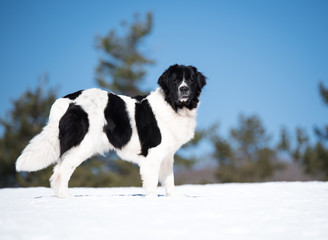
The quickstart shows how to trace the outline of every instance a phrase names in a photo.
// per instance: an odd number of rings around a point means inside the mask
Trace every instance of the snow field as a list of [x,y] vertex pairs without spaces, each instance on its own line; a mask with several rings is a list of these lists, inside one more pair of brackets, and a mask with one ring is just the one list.
[[164,190],[159,188],[159,198],[145,198],[141,188],[71,188],[70,193],[74,196],[66,199],[55,198],[50,188],[32,188],[0,189],[0,239],[4,240],[19,239],[95,239],[222,239],[289,239],[309,239],[313,240],[328,239],[328,182],[296,182],[290,183],[278,182],[276,183],[192,185],[177,186],[177,190],[182,196],[172,198],[164,197]]

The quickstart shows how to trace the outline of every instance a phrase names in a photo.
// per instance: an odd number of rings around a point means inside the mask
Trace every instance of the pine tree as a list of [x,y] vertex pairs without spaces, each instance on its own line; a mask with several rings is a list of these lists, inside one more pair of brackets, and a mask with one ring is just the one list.
[[[314,146],[310,146],[308,143],[303,152],[302,151],[301,160],[303,165],[306,173],[310,174],[315,177],[322,180],[328,180],[328,141],[328,125],[327,125],[320,129],[321,128],[315,127],[314,131],[318,139],[318,140]],[[321,82],[319,85],[319,92],[324,103],[328,106],[328,89]]]
[[280,134],[280,138],[279,142],[277,146],[277,149],[280,151],[284,151],[289,152],[291,148],[290,138],[288,132],[286,128],[285,127],[281,129]]
[[[327,125],[320,129],[317,126],[315,129],[315,133],[316,135],[320,140],[321,141],[325,142],[328,141],[328,125]],[[322,99],[324,103],[324,104],[328,106],[328,88],[324,88],[326,87],[322,84],[324,83],[320,83],[319,86],[319,91]]]
[[45,74],[44,80],[39,82],[39,86],[33,90],[28,90],[21,95],[18,99],[14,100],[12,110],[10,110],[4,118],[0,117],[0,125],[4,128],[4,132],[0,140],[0,187],[9,187],[21,185],[21,186],[42,185],[46,186],[49,185],[48,180],[51,171],[47,170],[36,173],[31,173],[17,174],[15,168],[15,162],[23,149],[32,137],[39,133],[47,121],[51,106],[56,98],[56,91],[53,89],[46,89],[47,77]]
[[100,87],[110,90],[119,94],[131,95],[133,96],[143,94],[140,88],[140,85],[144,79],[146,72],[145,68],[149,65],[154,64],[154,60],[147,58],[141,51],[141,47],[144,40],[152,32],[153,20],[152,13],[148,12],[145,21],[141,21],[136,13],[134,18],[134,22],[129,25],[124,21],[123,26],[128,28],[125,36],[119,36],[115,30],[111,30],[107,36],[97,38],[97,48],[101,50],[103,54],[103,58],[100,61],[96,70],[97,74],[96,80]]
[[274,150],[269,148],[268,143],[270,139],[265,130],[260,120],[257,116],[246,117],[240,114],[239,120],[239,124],[236,128],[232,128],[230,132],[230,141],[224,139],[218,136],[211,137],[215,147],[214,156],[218,161],[219,165],[217,171],[217,176],[220,182],[246,182],[261,181],[271,176],[274,172],[276,170],[282,166],[275,161],[276,153]]

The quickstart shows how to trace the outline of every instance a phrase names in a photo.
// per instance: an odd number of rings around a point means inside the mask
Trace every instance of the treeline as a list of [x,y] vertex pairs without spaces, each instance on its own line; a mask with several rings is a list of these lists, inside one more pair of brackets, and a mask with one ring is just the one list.
[[[320,128],[315,128],[314,133],[317,138],[315,143],[311,142],[305,131],[301,129],[296,130],[296,139],[292,139],[286,128],[281,130],[279,142],[275,145],[270,142],[270,138],[258,116],[249,116],[239,115],[238,125],[232,128],[227,139],[220,136],[215,126],[197,131],[193,140],[183,148],[197,148],[199,143],[205,140],[214,147],[213,154],[199,158],[187,159],[180,154],[175,155],[175,163],[186,168],[192,167],[194,163],[201,161],[205,158],[210,158],[218,163],[215,169],[216,182],[243,182],[266,181],[276,172],[286,168],[286,161],[282,161],[285,157],[301,166],[305,173],[321,180],[328,180],[328,125]],[[0,140],[0,187],[33,186],[49,186],[49,178],[52,171],[50,167],[41,171],[33,173],[16,173],[15,168],[15,161],[30,139],[41,131],[42,127],[46,124],[52,103],[59,97],[56,90],[47,86],[47,76],[44,80],[39,82],[39,86],[33,90],[28,90],[13,102],[12,108],[5,116],[0,118],[0,123],[4,130]],[[124,24],[126,31],[125,36],[119,36],[116,31],[112,30],[105,36],[96,38],[97,48],[100,52],[101,56],[96,72],[96,82],[99,87],[122,94],[133,95],[145,94],[140,87],[146,75],[146,67],[156,63],[140,51],[140,47],[153,28],[153,19],[152,14],[148,13],[145,19],[141,20],[136,16],[131,24]],[[138,167],[132,164],[118,159],[114,152],[104,157],[94,157],[85,162],[75,171],[70,182],[71,186],[99,187],[104,186],[142,186],[138,171]],[[328,106],[328,89],[320,83],[319,89],[323,100]]]
[[[271,138],[267,133],[259,117],[257,116],[248,116],[240,115],[238,121],[238,125],[230,130],[230,135],[227,140],[216,134],[210,136],[211,142],[214,146],[213,158],[219,163],[215,174],[219,182],[251,182],[266,181],[272,179],[275,173],[284,171],[289,165],[298,166],[309,179],[324,180],[328,180],[328,150],[327,146],[328,140],[328,126],[322,129],[315,128],[316,141],[311,141],[305,130],[298,128],[293,138],[286,128],[283,128],[280,133],[279,140],[276,144],[271,143]],[[290,179],[297,180],[294,176],[287,177],[278,180],[286,180]]]

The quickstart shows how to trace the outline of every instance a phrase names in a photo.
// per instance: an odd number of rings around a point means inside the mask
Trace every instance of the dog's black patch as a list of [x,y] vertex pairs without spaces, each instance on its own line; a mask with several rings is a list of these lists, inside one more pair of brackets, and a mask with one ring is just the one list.
[[147,99],[144,99],[144,100],[136,103],[135,116],[136,124],[141,146],[141,151],[140,155],[142,155],[146,157],[148,154],[148,150],[151,148],[158,146],[161,142],[161,133],[156,120],[153,112],[149,103]]
[[63,97],[64,98],[68,98],[72,100],[76,99],[83,91],[84,90],[79,90],[81,91],[78,91],[74,93],[69,94]]
[[104,130],[110,143],[116,148],[120,149],[126,145],[129,141],[131,137],[132,133],[132,128],[130,124],[130,120],[127,111],[125,102],[118,96],[109,92],[108,97],[108,102],[104,112],[105,118],[107,120],[107,124],[104,126]]
[[89,122],[87,113],[83,110],[81,106],[71,103],[68,108],[66,112],[60,120],[59,125],[59,129],[60,151],[61,157],[65,152],[73,147],[78,145],[81,143],[89,129]]

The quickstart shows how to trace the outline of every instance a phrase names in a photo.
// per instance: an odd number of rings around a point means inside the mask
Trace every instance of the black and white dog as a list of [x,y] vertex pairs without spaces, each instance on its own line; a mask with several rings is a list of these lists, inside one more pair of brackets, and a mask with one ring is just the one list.
[[101,154],[114,149],[121,158],[138,164],[146,195],[156,195],[156,190],[159,180],[164,187],[168,196],[174,195],[173,157],[176,151],[193,137],[196,124],[196,114],[200,93],[206,82],[206,77],[193,66],[171,65],[158,79],[159,86],[155,91],[144,97],[131,97],[119,95],[98,89],[90,89],[77,92],[56,100],[51,109],[48,123],[41,132],[31,140],[17,160],[16,165],[17,171],[36,171],[44,168],[53,163],[57,163],[50,179],[51,186],[58,197],[68,197],[68,182],[73,172],[83,161],[96,154]]

